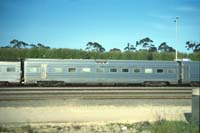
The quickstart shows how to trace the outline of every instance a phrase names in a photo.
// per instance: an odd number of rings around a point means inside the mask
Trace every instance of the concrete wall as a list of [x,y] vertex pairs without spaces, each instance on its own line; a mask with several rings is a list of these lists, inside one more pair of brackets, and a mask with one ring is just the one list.
[[199,102],[200,98],[199,100],[200,96],[199,94],[200,92],[200,88],[195,88],[193,89],[192,98],[192,121],[195,125],[200,126],[199,119],[199,112],[200,114],[199,109]]

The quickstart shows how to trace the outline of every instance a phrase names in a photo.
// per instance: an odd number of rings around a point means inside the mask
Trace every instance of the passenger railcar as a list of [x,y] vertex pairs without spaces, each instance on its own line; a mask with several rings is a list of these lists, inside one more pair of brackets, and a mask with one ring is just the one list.
[[162,84],[160,85],[173,84],[178,84],[179,76],[179,67],[177,62],[169,61],[144,61],[110,60],[89,60],[59,59],[26,59],[24,62],[24,74],[25,84],[34,83],[52,83],[75,84],[136,84],[155,85]]
[[19,61],[0,61],[0,84],[16,83],[20,83],[21,79],[21,62]]
[[200,85],[200,62],[196,61],[185,61],[183,62],[182,62],[180,67],[181,75],[182,84],[191,84],[192,86],[196,86]]

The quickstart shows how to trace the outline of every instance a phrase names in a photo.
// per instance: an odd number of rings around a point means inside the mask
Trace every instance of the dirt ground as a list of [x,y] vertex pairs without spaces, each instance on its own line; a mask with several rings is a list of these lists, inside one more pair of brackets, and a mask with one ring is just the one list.
[[190,113],[191,109],[190,100],[168,100],[164,99],[162,100],[154,100],[156,101],[146,100],[143,101],[139,100],[102,100],[98,101],[98,100],[94,101],[88,100],[82,101],[78,100],[64,101],[44,101],[46,102],[38,101],[34,101],[2,102],[0,104],[0,123],[30,123],[53,122],[95,122],[99,123],[118,122],[132,122],[151,121],[155,121],[163,119],[168,120],[181,120],[185,121],[184,113]]

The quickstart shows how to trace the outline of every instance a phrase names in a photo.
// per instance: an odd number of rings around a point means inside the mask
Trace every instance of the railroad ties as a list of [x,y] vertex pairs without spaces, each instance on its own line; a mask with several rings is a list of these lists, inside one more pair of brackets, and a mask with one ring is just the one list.
[[17,100],[35,100],[56,99],[191,99],[192,97],[192,87],[4,87],[0,88],[0,101]]

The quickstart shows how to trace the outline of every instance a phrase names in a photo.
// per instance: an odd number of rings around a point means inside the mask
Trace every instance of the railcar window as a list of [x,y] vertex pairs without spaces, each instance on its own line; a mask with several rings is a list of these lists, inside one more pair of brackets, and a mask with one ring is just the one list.
[[162,69],[157,69],[157,73],[163,73],[165,71]]
[[76,72],[76,68],[68,68],[68,72]]
[[117,69],[116,68],[112,68],[111,67],[110,72],[117,72]]
[[63,72],[63,69],[59,67],[55,67],[54,70],[54,72],[59,73]]
[[124,69],[123,67],[122,72],[129,72],[129,69],[125,68]]
[[138,68],[134,68],[133,72],[136,73],[140,73],[141,70]]
[[98,68],[97,67],[96,72],[104,72],[104,68]]
[[169,69],[167,70],[169,74],[174,74],[175,73],[175,69]]
[[7,70],[7,72],[15,72],[15,68],[13,67],[8,67]]
[[91,72],[91,68],[82,68],[82,72]]
[[153,73],[153,69],[149,68],[146,68],[145,71],[145,73],[149,74]]
[[38,72],[38,68],[36,67],[28,67],[27,70],[27,72],[34,73]]

